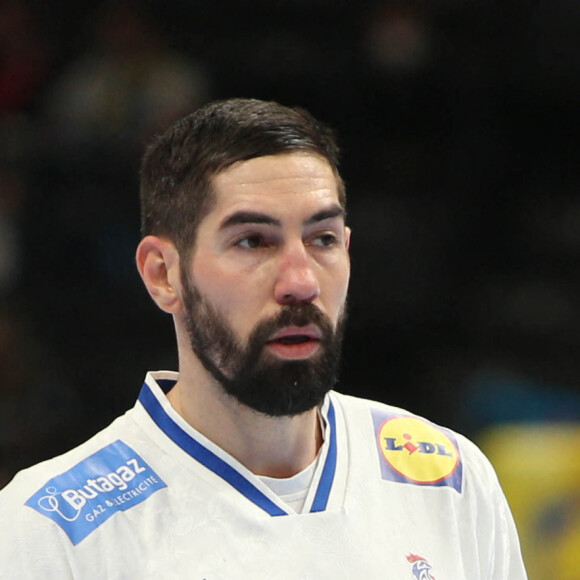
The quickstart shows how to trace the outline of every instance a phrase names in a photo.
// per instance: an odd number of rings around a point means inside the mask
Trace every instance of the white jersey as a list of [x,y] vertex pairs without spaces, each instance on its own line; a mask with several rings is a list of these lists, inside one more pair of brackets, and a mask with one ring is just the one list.
[[526,578],[514,523],[492,467],[477,447],[461,436],[400,409],[331,392],[320,409],[324,425],[324,441],[301,513],[297,513],[257,477],[186,423],[164,397],[177,378],[175,373],[149,373],[135,407],[83,445],[65,454],[19,473],[0,494],[0,579],[108,580],[160,578],[201,580],[268,579],[495,580],[521,580]]

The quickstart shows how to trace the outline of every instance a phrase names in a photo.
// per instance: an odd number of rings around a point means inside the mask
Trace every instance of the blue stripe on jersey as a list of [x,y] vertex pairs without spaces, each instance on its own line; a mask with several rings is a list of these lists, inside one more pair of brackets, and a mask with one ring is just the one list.
[[177,445],[209,469],[226,481],[255,504],[272,516],[289,515],[269,499],[243,476],[228,464],[185,432],[166,414],[161,405],[150,390],[145,383],[138,398],[153,420]]
[[326,460],[321,478],[319,484],[310,512],[317,512],[324,511],[327,505],[336,469],[337,457],[336,427],[335,420],[335,413],[332,401],[329,401],[328,419],[330,426],[330,438],[328,455]]
[[[289,515],[268,498],[249,481],[231,466],[189,435],[166,414],[163,408],[146,383],[142,388],[138,399],[154,421],[174,442],[190,455],[230,484],[252,502],[272,516]],[[326,509],[336,469],[337,459],[336,423],[333,403],[329,399],[329,406],[327,418],[330,428],[330,437],[328,453],[320,480],[310,512],[320,512]],[[175,380],[161,380],[156,381],[165,394],[175,385]]]

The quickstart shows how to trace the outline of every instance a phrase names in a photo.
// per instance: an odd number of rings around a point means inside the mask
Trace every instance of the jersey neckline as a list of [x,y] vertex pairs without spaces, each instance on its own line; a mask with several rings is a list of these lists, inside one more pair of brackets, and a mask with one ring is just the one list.
[[[165,396],[177,381],[178,373],[162,372],[148,374],[137,399],[160,430],[185,452],[234,488],[270,516],[281,516],[295,514],[294,510],[268,489],[266,485],[228,454],[210,442],[190,425],[179,425],[184,421],[171,407]],[[302,513],[314,513],[326,510],[335,478],[337,463],[337,434],[335,406],[327,394],[320,411],[326,425],[324,436],[324,443],[320,451],[320,457]]]

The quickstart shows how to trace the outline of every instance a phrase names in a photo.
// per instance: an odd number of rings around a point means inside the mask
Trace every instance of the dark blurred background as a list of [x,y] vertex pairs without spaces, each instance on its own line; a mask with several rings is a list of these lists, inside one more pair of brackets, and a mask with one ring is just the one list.
[[343,150],[342,172],[348,187],[353,266],[345,361],[339,390],[405,407],[478,439],[500,424],[576,426],[580,416],[580,138],[580,4],[575,0],[357,0],[143,1],[102,3],[0,0],[0,487],[19,469],[72,447],[133,405],[146,370],[176,367],[172,322],[151,303],[136,273],[133,257],[139,234],[137,171],[145,142],[170,122],[211,99],[239,96],[264,98],[306,107],[337,130]]

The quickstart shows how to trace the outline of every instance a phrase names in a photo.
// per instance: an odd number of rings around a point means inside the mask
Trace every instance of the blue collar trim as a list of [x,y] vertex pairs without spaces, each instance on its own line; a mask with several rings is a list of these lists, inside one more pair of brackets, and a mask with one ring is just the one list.
[[327,505],[336,469],[337,457],[336,428],[335,411],[332,401],[329,401],[329,407],[327,417],[330,428],[330,437],[328,454],[317,490],[310,512],[320,512],[325,510]]
[[[252,483],[231,466],[183,430],[165,411],[147,384],[144,383],[140,393],[138,399],[150,416],[160,429],[188,454],[231,485],[247,498],[271,516],[278,516],[289,514],[273,502]],[[329,450],[315,497],[310,512],[316,512],[324,511],[327,505],[336,469],[337,450],[336,439],[335,413],[332,401],[329,401],[328,420],[330,427],[330,435]],[[160,380],[158,384],[164,392],[168,392],[176,381]]]

